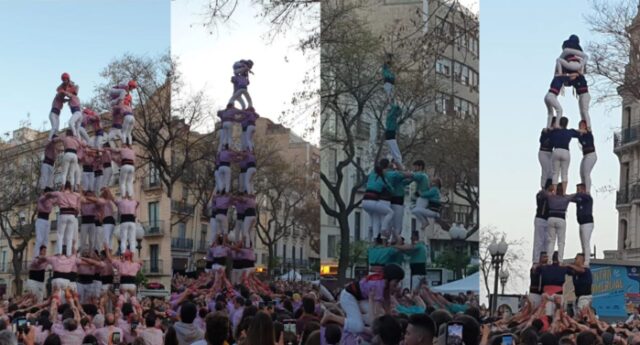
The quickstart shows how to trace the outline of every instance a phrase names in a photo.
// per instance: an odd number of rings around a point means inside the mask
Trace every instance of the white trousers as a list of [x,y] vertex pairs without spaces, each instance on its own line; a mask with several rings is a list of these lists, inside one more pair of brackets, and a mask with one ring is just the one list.
[[553,184],[557,184],[561,177],[562,182],[566,184],[568,180],[568,171],[570,163],[570,154],[569,150],[565,149],[555,148],[552,153],[553,171],[553,178],[552,180]]
[[77,283],[77,289],[79,297],[80,303],[83,304],[88,303],[89,301],[92,297],[94,289],[93,283],[89,284],[85,284]]
[[214,174],[215,189],[216,193],[218,193],[222,191],[224,187],[223,185],[221,175],[220,177],[219,167],[216,167],[216,171],[215,169]]
[[223,192],[229,193],[231,190],[231,168],[228,166],[219,166],[217,172],[220,179],[220,187],[221,187],[220,191],[225,191]]
[[60,298],[61,303],[67,303],[65,296],[65,291],[68,287],[72,287],[72,285],[68,279],[62,278],[56,278],[51,280],[51,283],[52,291],[58,289],[58,295]]
[[401,153],[396,139],[392,139],[388,140],[384,140],[387,145],[389,149],[391,155],[394,161],[395,162],[401,165],[403,164],[402,158],[402,154]]
[[583,155],[580,166],[580,171],[581,181],[585,184],[586,190],[589,194],[592,183],[591,178],[591,173],[593,168],[597,161],[597,157],[596,152],[593,152]]
[[136,246],[136,222],[124,222],[120,224],[120,249],[123,254],[127,247],[127,241],[129,245],[129,249],[132,253],[135,252]]
[[[373,232],[373,236],[377,236],[382,230],[385,219],[390,218],[386,222],[388,227],[389,222],[393,216],[393,212],[388,201],[376,200],[362,200],[362,207],[369,216],[370,221],[369,224],[371,225]],[[389,228],[384,228],[385,231]]]
[[356,299],[353,295],[345,290],[343,290],[339,297],[339,301],[341,306],[344,311],[345,315],[344,326],[344,331],[354,334],[358,334],[364,331],[365,326],[363,318],[358,301]]
[[552,152],[546,151],[539,151],[538,156],[539,161],[541,168],[541,188],[544,188],[546,184],[546,181],[553,178],[553,169],[552,156]]
[[57,253],[62,253],[62,249],[63,245],[66,245],[66,255],[69,256],[71,255],[73,247],[73,242],[76,237],[78,229],[78,220],[75,215],[67,214],[60,214],[58,217],[58,234],[62,237],[57,240]]
[[39,188],[43,190],[47,187],[53,187],[54,177],[54,166],[45,163],[41,163],[41,168],[39,182]]
[[394,89],[394,85],[390,83],[386,82],[388,83],[384,83],[383,87],[384,91],[387,96],[388,101],[391,102],[393,98]]
[[36,303],[40,303],[44,300],[46,293],[45,283],[37,281],[30,279],[29,278],[26,282],[26,290],[30,293],[34,294],[35,295],[37,299]]
[[92,250],[99,251],[103,250],[104,244],[104,229],[103,225],[99,225],[101,226],[95,226],[94,235],[95,236],[90,236],[90,243],[92,243]]
[[548,316],[553,316],[555,312],[556,307],[555,300],[557,296],[559,296],[561,300],[561,301],[560,305],[564,305],[563,296],[561,295],[554,294],[549,296],[549,300],[547,302],[545,306],[545,314]]
[[589,266],[591,253],[590,239],[594,228],[594,223],[588,223],[579,225],[580,238],[582,250],[583,254],[584,252],[585,264],[587,266]]
[[562,117],[563,111],[562,107],[556,95],[552,92],[548,92],[544,97],[544,101],[547,108],[547,128],[551,128],[552,117],[557,116],[557,122]]
[[82,179],[81,183],[83,191],[94,191],[95,181],[95,175],[93,171],[91,172],[87,172],[83,171],[82,174]]
[[[233,104],[237,100],[240,104],[242,109],[246,109],[248,107],[253,107],[252,104],[252,100],[249,94],[247,89],[237,89],[233,94],[228,103],[229,104]],[[246,99],[247,105],[246,107],[245,105],[245,100],[244,102],[242,95]]]
[[428,200],[424,198],[420,197],[416,200],[416,205],[411,211],[413,215],[417,218],[420,223],[421,229],[429,225],[429,218],[435,218],[433,219],[439,218],[440,214],[434,211],[427,208],[428,204]]
[[112,182],[111,181],[112,177],[112,173],[113,171],[111,167],[107,168],[103,168],[103,175],[101,181],[101,188],[97,189],[96,190],[96,191],[100,191],[103,187],[107,187],[111,186]]
[[116,148],[115,140],[119,138],[122,142],[124,142],[124,138],[122,130],[119,128],[110,127],[112,128],[109,131],[108,137],[108,141],[111,148]]
[[35,237],[34,258],[38,256],[40,249],[41,245],[46,245],[48,248],[48,244],[50,229],[50,221],[38,218],[35,222]]
[[56,135],[59,130],[59,115],[53,112],[51,112],[49,116],[50,121],[51,125],[51,129],[49,135],[49,142],[53,137],[53,135]]
[[254,226],[254,222],[256,218],[255,216],[245,216],[242,226],[242,232],[244,237],[245,235],[245,246],[249,247],[249,246],[253,247],[253,236],[255,227]]
[[222,151],[228,144],[229,148],[232,146],[232,134],[233,122],[231,121],[223,121],[222,124],[219,137],[220,139],[220,143],[218,148],[218,152]]
[[92,141],[88,134],[88,133],[84,127],[83,126],[79,126],[78,131],[79,136],[85,143],[90,144]]
[[209,226],[210,230],[209,234],[208,245],[210,245],[216,240],[217,236],[217,220],[215,217],[211,217],[210,219]]
[[591,98],[590,94],[588,92],[582,94],[578,96],[578,100],[579,110],[581,117],[581,119],[585,121],[587,125],[587,127],[591,127],[591,125],[589,113],[589,105]]
[[120,169],[120,178],[119,176],[120,192],[122,197],[125,197],[127,194],[133,198],[134,196],[133,181],[134,183],[135,170],[134,166],[129,164],[124,164]]
[[255,190],[253,182],[253,177],[257,171],[255,167],[249,167],[244,175],[244,187],[246,188],[246,192],[251,195],[255,194]]
[[[548,246],[547,231],[548,221],[542,218],[535,217],[534,222],[534,239],[532,261],[534,263],[539,263],[540,254],[542,251],[546,251]],[[547,253],[550,255],[553,253]]]
[[123,142],[126,143],[132,144],[133,143],[132,132],[134,128],[135,120],[133,115],[125,115],[124,117],[122,129],[122,137],[124,137]]
[[80,224],[80,242],[79,247],[83,250],[88,248],[91,249],[95,249],[97,242],[96,230],[95,223],[89,223],[85,224]]
[[391,207],[393,211],[393,222],[392,222],[396,238],[400,237],[402,232],[403,227],[403,223],[404,211],[405,210],[404,205],[391,204]]
[[94,175],[94,179],[93,190],[97,193],[95,194],[99,194],[104,184],[103,179],[104,181],[104,172],[103,175],[97,176]]
[[218,215],[217,213],[215,219],[217,223],[217,231],[225,235],[228,233],[228,218],[226,214],[219,213]]
[[246,192],[245,179],[246,172],[240,172],[238,178],[238,190],[241,194],[242,193]]
[[558,257],[561,262],[563,259],[566,231],[566,223],[565,219],[553,217],[549,217],[548,220],[548,228],[547,226],[548,240],[547,253],[550,259],[557,245]]
[[62,175],[62,183],[64,184],[68,179],[73,188],[76,184],[76,179],[79,168],[78,165],[78,161],[77,154],[72,152],[67,152],[63,154]]
[[248,150],[253,152],[254,148],[253,140],[253,136],[255,132],[255,128],[256,129],[254,125],[249,125],[245,131],[243,131],[241,138],[241,146],[243,150]]
[[82,115],[80,111],[77,111],[72,114],[68,124],[69,128],[73,131],[74,136],[78,137],[79,135],[79,130],[81,126],[82,119]]
[[110,249],[114,248],[112,246],[112,239],[115,227],[115,225],[113,224],[103,224],[102,228],[103,230],[104,242],[102,243],[108,243],[107,244]]

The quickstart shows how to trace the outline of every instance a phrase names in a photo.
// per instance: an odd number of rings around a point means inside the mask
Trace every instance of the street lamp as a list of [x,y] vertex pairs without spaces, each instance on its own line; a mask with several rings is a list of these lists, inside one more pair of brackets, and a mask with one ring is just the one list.
[[[463,256],[465,249],[464,245],[467,234],[467,230],[460,224],[454,223],[449,231],[449,234],[453,243],[455,253]],[[456,280],[462,278],[458,276],[458,272],[455,272],[456,276]]]
[[138,223],[136,229],[136,237],[137,245],[136,247],[138,251],[138,256],[140,259],[141,251],[142,247],[141,242],[144,236],[144,230],[142,226]]
[[498,290],[499,272],[501,267],[504,262],[504,257],[508,249],[508,245],[503,237],[500,243],[495,240],[489,245],[488,249],[490,253],[491,257],[491,265],[495,272],[493,297],[490,305],[490,309],[491,315],[494,315],[497,308],[497,296]]
[[500,281],[502,289],[502,295],[504,295],[505,286],[508,281],[509,276],[509,272],[505,270],[504,271],[504,267],[500,272]]

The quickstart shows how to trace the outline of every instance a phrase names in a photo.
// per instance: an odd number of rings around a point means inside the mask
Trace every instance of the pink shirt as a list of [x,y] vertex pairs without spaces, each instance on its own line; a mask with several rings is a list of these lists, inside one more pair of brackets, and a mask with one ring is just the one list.
[[85,336],[85,332],[83,330],[80,326],[72,332],[65,330],[62,323],[56,323],[51,327],[52,332],[59,335],[61,340],[61,345],[82,345],[82,342]]
[[103,217],[113,217],[113,203],[109,200],[104,200],[104,204],[100,205],[102,206],[101,210],[102,210]]
[[83,202],[81,206],[81,212],[80,212],[82,216],[95,216],[97,212],[97,209],[96,204],[89,202]]
[[163,331],[157,328],[153,327],[151,328],[146,328],[138,332],[139,336],[143,338],[145,340],[145,344],[148,345],[164,344],[164,336]]
[[137,208],[138,202],[134,200],[122,199],[116,200],[116,204],[118,208],[118,210],[121,215],[126,214],[132,215],[135,214],[136,208]]
[[244,198],[243,198],[247,209],[255,209],[256,205],[256,202],[255,197],[246,197]]
[[62,255],[58,256],[50,256],[46,258],[47,262],[52,266],[53,270],[59,272],[64,273],[75,272],[77,269],[77,265],[82,262],[75,256],[71,256],[69,257]]
[[94,266],[84,263],[85,262],[80,261],[77,266],[77,270],[78,274],[89,275],[93,275],[95,272]]
[[102,152],[101,160],[103,164],[105,163],[109,163],[110,165],[112,158],[111,151],[107,150]]
[[95,160],[95,156],[91,154],[86,154],[86,151],[85,154],[82,155],[82,158],[80,163],[84,166],[85,165],[94,167],[93,166]]
[[[99,328],[94,331],[93,334],[97,339],[99,345],[110,345],[111,335],[115,333],[120,333],[120,339],[123,340],[124,336],[124,332],[119,327],[113,326],[104,326],[106,327]],[[161,342],[157,344],[163,344]]]
[[56,146],[57,148],[57,142],[52,140],[53,141],[48,142],[46,146],[45,147],[44,154],[46,158],[50,159],[55,161],[57,155],[57,151]]
[[36,334],[35,341],[36,344],[43,344],[46,339],[50,334],[50,331],[42,331],[42,326],[35,326],[36,330]]
[[[132,334],[131,330],[131,326],[126,320],[120,319],[119,319],[116,324],[119,328],[123,331],[124,335],[123,339],[126,344],[131,343],[135,340],[135,336],[133,335]],[[142,326],[137,326],[140,327]]]
[[113,269],[113,264],[108,261],[104,261],[103,263],[104,265],[100,268],[99,272],[101,276],[111,276],[114,274]]
[[210,259],[214,258],[225,257],[229,255],[229,248],[225,246],[221,245],[216,245],[210,248],[209,247],[208,255]]
[[81,195],[77,193],[71,192],[51,192],[50,195],[53,195],[56,199],[55,203],[61,208],[72,208],[76,210],[80,209],[81,199]]
[[121,160],[123,160],[127,159],[135,162],[135,152],[131,149],[124,147],[121,149],[120,150],[120,154]]
[[44,260],[42,261],[34,260],[31,264],[29,268],[29,270],[38,271],[45,270],[49,264],[48,261]]
[[78,151],[83,145],[76,137],[68,136],[64,136],[60,139],[63,143],[64,149],[72,149]]
[[78,107],[78,109],[81,105],[81,103],[79,98],[77,95],[73,95],[73,93],[70,97],[69,104],[70,107]]
[[44,196],[42,196],[38,199],[37,204],[37,211],[39,212],[46,213],[50,213],[52,210],[55,199],[56,198],[48,198]]
[[142,265],[138,262],[134,262],[126,261],[115,260],[117,261],[113,261],[113,267],[115,267],[118,271],[121,276],[136,276]]

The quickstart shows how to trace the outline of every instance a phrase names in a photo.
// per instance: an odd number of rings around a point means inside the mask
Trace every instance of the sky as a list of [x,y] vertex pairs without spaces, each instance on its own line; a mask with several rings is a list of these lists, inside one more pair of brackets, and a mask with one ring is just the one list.
[[[482,77],[480,87],[481,102],[480,115],[480,179],[481,197],[480,218],[482,227],[493,226],[498,231],[507,233],[508,239],[525,239],[526,267],[531,261],[533,226],[535,211],[535,195],[539,189],[540,169],[537,156],[540,130],[546,125],[546,108],[543,100],[552,78],[555,60],[561,52],[561,43],[572,34],[577,34],[584,49],[589,41],[597,40],[583,17],[590,12],[589,3],[582,0],[519,2],[517,6],[507,0],[481,1],[481,47],[480,68]],[[611,109],[612,105],[597,105],[591,102],[590,113],[598,160],[592,172],[595,226],[591,241],[597,245],[597,258],[603,258],[602,250],[615,250],[617,246],[617,212],[615,208],[615,192],[602,192],[605,186],[619,187],[619,163],[613,152],[613,131],[621,126],[621,108]],[[567,214],[567,229],[565,257],[572,257],[581,250],[575,213],[575,204],[571,204]],[[577,127],[580,118],[577,101],[571,89],[565,87],[565,96],[559,97],[570,127]],[[569,192],[575,192],[575,184],[580,182],[579,167],[582,154],[575,139],[571,145],[571,164],[569,170]],[[528,282],[507,285],[506,293],[524,293]]]
[[[229,81],[233,74],[232,66],[235,61],[242,59],[250,59],[254,61],[253,72],[248,89],[257,113],[278,123],[282,112],[292,109],[291,100],[295,92],[301,90],[305,73],[319,63],[319,54],[305,55],[296,48],[299,39],[306,37],[304,32],[291,30],[285,35],[277,36],[272,42],[266,37],[271,26],[258,15],[261,7],[252,5],[250,1],[241,1],[229,22],[223,24],[214,32],[203,26],[206,0],[181,0],[171,2],[172,16],[172,54],[178,57],[187,91],[198,91],[204,89],[216,108],[221,109],[225,107],[232,93],[232,85]],[[308,114],[300,114],[291,121],[287,121],[285,125],[290,126],[295,133],[301,135],[309,122]],[[317,144],[319,140],[319,129],[314,136],[306,138]]]
[[[80,100],[89,100],[93,95],[93,89],[101,80],[99,74],[110,61],[127,53],[146,56],[156,56],[168,51],[170,43],[170,5],[168,0],[139,0],[135,1],[115,0],[58,0],[54,1],[40,0],[16,1],[0,0],[0,44],[2,48],[0,70],[3,81],[0,85],[0,116],[3,120],[0,124],[0,137],[5,138],[5,133],[17,129],[30,113],[31,128],[49,130],[50,126],[48,118],[56,88],[60,83],[60,75],[66,71],[80,87]],[[65,126],[70,117],[70,113],[66,105],[61,114],[61,127]]]

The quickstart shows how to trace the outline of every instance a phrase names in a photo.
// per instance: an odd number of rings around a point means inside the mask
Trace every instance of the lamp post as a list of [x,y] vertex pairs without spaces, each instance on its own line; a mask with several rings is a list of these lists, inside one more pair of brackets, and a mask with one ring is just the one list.
[[144,231],[143,227],[139,224],[137,224],[136,231],[136,237],[137,245],[136,247],[138,251],[138,256],[140,259],[141,251],[142,247],[141,242],[144,236]]
[[495,240],[489,245],[488,249],[490,253],[491,257],[491,265],[495,272],[494,285],[494,289],[493,294],[490,305],[490,309],[491,315],[494,315],[497,308],[497,296],[498,290],[499,272],[501,267],[504,262],[504,257],[508,249],[508,245],[503,237],[500,243]]
[[500,281],[502,289],[502,290],[501,294],[504,295],[505,287],[509,277],[509,272],[505,270],[504,271],[504,267],[500,272]]
[[[449,231],[449,234],[453,243],[454,252],[459,254],[463,256],[465,247],[464,248],[465,241],[467,234],[467,230],[460,224],[454,223]],[[458,276],[458,272],[455,272],[456,276],[456,279],[460,279],[462,275]]]

